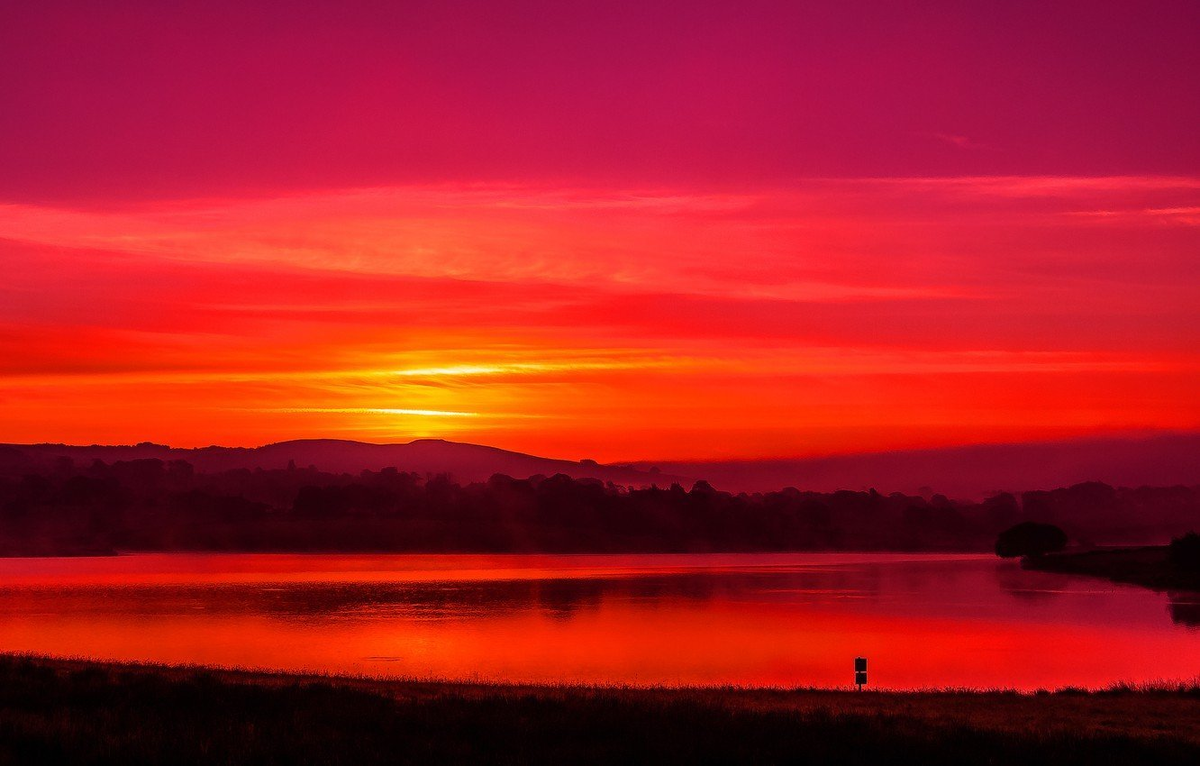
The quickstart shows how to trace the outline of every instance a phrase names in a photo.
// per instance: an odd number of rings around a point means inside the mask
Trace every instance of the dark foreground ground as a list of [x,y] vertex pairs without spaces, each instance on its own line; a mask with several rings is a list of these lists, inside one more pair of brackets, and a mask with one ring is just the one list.
[[443,762],[560,763],[979,763],[1066,764],[1197,763],[1200,758],[1200,687],[1039,694],[947,692],[903,693],[721,689],[612,689],[451,684],[305,677],[226,671],[116,665],[0,655],[0,763],[420,763]]
[[1200,571],[1188,571],[1170,564],[1167,546],[1149,546],[1144,547],[1049,554],[1040,557],[1025,559],[1022,565],[1026,568],[1044,571],[1104,577],[1114,581],[1139,585],[1158,590],[1200,591]]

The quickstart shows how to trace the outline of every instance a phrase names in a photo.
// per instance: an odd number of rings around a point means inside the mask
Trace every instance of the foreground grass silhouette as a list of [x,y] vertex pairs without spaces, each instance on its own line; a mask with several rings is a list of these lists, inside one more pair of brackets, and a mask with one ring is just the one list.
[[730,689],[645,689],[517,686],[308,677],[234,671],[109,664],[3,655],[0,659],[0,763],[371,763],[490,762],[633,763],[640,762],[987,763],[1060,764],[1195,763],[1200,756],[1200,687],[1120,688],[1094,693],[931,692],[899,693]]

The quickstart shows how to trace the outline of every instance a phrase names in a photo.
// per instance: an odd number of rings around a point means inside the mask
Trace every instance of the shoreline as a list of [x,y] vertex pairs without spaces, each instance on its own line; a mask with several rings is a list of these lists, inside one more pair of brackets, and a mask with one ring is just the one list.
[[1033,558],[1025,557],[1021,562],[1022,568],[1035,571],[1103,578],[1113,582],[1136,585],[1160,592],[1177,591],[1200,592],[1200,572],[1186,572],[1170,565],[1167,545],[1099,549],[1053,553]]
[[115,558],[152,555],[234,555],[242,556],[263,555],[290,556],[500,556],[524,557],[545,556],[694,556],[848,554],[968,556],[992,557],[992,550],[980,548],[821,548],[799,549],[718,549],[698,551],[658,550],[507,550],[499,551],[468,549],[460,550],[390,549],[353,548],[349,549],[288,549],[284,548],[248,549],[229,548],[225,549],[180,548],[166,549],[137,549],[73,550],[42,552],[0,551],[0,559],[95,558]]
[[722,696],[793,695],[836,698],[840,695],[907,698],[1093,696],[1140,694],[1179,694],[1196,696],[1200,701],[1200,674],[1188,680],[1157,679],[1143,682],[1117,681],[1096,687],[1068,685],[1027,689],[1012,687],[971,687],[939,686],[904,688],[868,686],[858,690],[851,682],[843,686],[757,685],[731,683],[711,684],[567,681],[472,680],[450,678],[395,675],[391,676],[305,669],[294,670],[195,663],[158,662],[149,660],[121,660],[0,650],[0,663],[28,662],[62,671],[103,669],[110,672],[179,677],[201,674],[229,683],[253,685],[324,684],[352,688],[368,688],[383,693],[419,690],[423,693],[436,692],[518,694],[528,693],[553,695],[579,693],[608,693],[657,695],[694,694]]
[[709,687],[625,687],[393,680],[196,667],[114,663],[24,655],[0,655],[0,761],[285,762],[428,762],[432,761],[539,762],[771,762],[798,760],[881,763],[901,754],[917,762],[944,763],[1021,760],[1036,763],[1194,762],[1200,755],[1200,681],[1173,687],[1120,687],[1090,692],[1067,689],[1049,692],[939,690],[875,691]]

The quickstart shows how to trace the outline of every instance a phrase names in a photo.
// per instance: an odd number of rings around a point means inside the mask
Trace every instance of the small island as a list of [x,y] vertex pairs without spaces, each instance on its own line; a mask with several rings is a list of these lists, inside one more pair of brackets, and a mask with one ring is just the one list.
[[997,556],[1010,558],[1021,557],[1021,567],[1032,570],[1101,577],[1117,582],[1138,585],[1161,591],[1200,591],[1200,534],[1190,532],[1173,540],[1169,545],[1066,551],[1067,536],[1054,525],[1025,522],[1002,532],[996,543]]
[[1022,565],[1026,568],[1041,571],[1104,577],[1117,582],[1139,585],[1159,591],[1200,591],[1200,570],[1173,565],[1171,557],[1171,546],[1146,546],[1131,548],[1106,549],[1050,554],[1025,560]]

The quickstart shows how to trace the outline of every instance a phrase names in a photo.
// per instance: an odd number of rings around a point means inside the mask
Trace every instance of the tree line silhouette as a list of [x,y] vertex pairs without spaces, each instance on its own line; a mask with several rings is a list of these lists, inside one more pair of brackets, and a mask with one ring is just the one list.
[[638,489],[560,475],[518,479],[498,474],[485,482],[458,484],[446,475],[420,475],[392,469],[340,475],[309,468],[198,473],[184,461],[136,460],[81,466],[64,459],[37,473],[0,474],[0,554],[17,555],[92,553],[125,550],[599,552],[671,552],[829,550],[991,550],[999,532],[1025,520],[1058,524],[1078,541],[1166,538],[1193,525],[1200,506],[1200,489],[1185,487],[1120,489],[1093,483],[1045,492],[1001,493],[980,502],[870,491],[809,492],[791,488],[769,493],[730,494],[701,481],[688,488],[676,485]]

